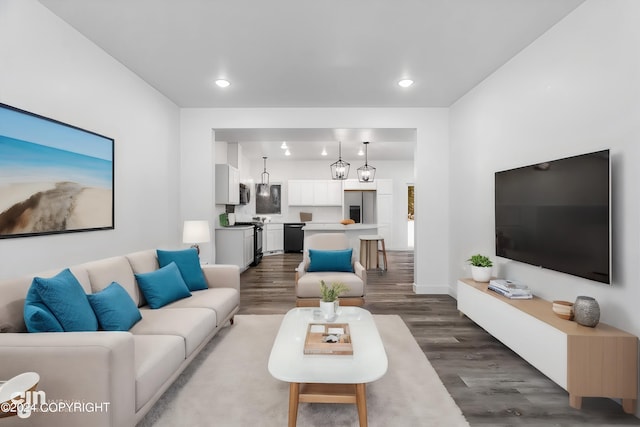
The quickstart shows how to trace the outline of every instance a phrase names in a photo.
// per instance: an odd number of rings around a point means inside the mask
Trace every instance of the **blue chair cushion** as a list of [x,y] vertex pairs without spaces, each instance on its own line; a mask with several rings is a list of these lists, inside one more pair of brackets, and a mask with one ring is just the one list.
[[352,249],[338,250],[321,250],[309,249],[310,266],[307,269],[308,272],[323,272],[330,271],[341,272],[353,272],[352,259]]
[[27,294],[23,311],[24,319],[28,332],[64,332],[63,328],[50,310],[46,306],[39,295],[33,282],[32,283]]
[[142,318],[140,311],[126,290],[119,283],[113,282],[111,284],[99,292],[94,294],[88,294],[87,297],[97,317],[101,329],[107,331],[127,331]]
[[138,284],[150,308],[155,309],[159,308],[174,301],[191,296],[189,289],[183,279],[175,262],[171,263],[153,272],[145,273],[135,274]]
[[196,248],[189,248],[189,249],[173,251],[157,250],[157,256],[160,268],[168,265],[172,262],[175,262],[185,283],[190,291],[202,290],[209,288],[201,268],[198,254]]
[[49,278],[34,277],[32,284],[45,305],[55,317],[64,331],[68,332],[89,331],[97,331],[98,327],[97,319],[81,285],[68,268],[53,277]]

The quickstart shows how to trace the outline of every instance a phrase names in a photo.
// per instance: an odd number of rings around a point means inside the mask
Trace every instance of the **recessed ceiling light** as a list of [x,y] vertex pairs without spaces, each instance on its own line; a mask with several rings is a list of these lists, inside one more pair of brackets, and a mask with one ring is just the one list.
[[364,154],[364,152],[362,148],[360,148],[357,154],[359,155],[357,156],[363,156]]
[[410,87],[414,82],[413,80],[409,79],[403,79],[398,82],[398,85],[404,88]]
[[280,147],[281,149],[285,149],[285,151],[288,147],[286,143],[286,141],[283,141]]
[[229,86],[230,84],[231,83],[227,80],[223,79],[219,79],[215,81],[216,85],[222,88],[225,88]]
[[326,150],[326,148],[323,148],[322,152],[321,153],[322,156],[327,156],[328,154]]
[[285,156],[290,156],[291,154],[289,150],[290,149],[286,149],[285,154],[284,152]]

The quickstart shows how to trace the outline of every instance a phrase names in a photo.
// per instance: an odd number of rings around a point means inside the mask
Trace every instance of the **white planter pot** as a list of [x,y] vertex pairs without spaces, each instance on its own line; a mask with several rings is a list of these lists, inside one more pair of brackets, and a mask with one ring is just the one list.
[[474,281],[479,282],[489,282],[491,277],[492,267],[485,267],[471,266],[472,277]]
[[334,318],[336,309],[336,303],[334,302],[328,302],[320,301],[320,307],[322,312],[325,319],[330,319]]

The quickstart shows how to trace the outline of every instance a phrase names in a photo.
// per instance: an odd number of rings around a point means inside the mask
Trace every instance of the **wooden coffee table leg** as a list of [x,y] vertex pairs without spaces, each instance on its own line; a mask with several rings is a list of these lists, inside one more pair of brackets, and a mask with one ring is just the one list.
[[297,418],[299,397],[299,393],[300,383],[290,383],[289,409],[288,420],[288,427],[295,427],[297,423]]
[[359,418],[359,423],[360,427],[368,427],[367,417],[366,394],[366,384],[356,384],[356,399],[357,407]]

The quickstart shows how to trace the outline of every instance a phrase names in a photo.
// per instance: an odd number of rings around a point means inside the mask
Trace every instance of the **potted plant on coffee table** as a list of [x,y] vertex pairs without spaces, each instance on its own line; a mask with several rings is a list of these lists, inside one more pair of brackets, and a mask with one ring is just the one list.
[[489,282],[491,277],[492,267],[493,266],[492,262],[489,258],[481,254],[477,254],[470,257],[467,261],[471,266],[472,277],[474,281],[479,282]]
[[320,282],[320,290],[321,296],[320,307],[326,319],[334,319],[339,296],[343,293],[349,290],[349,287],[342,283],[338,282],[334,282],[329,287],[322,279]]

